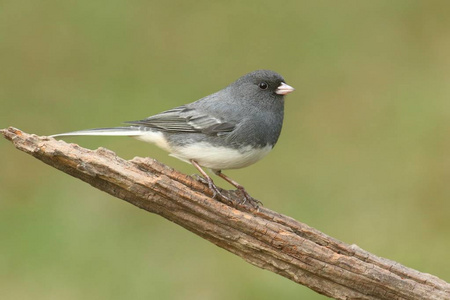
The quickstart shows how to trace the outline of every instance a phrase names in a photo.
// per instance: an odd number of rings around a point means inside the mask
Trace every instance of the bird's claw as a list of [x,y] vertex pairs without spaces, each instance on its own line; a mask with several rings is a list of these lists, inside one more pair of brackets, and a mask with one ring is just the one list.
[[217,197],[221,199],[228,203],[232,203],[233,201],[223,194],[210,178],[206,178],[197,174],[193,175],[195,176],[197,180],[206,185],[208,185],[208,187],[212,192],[213,193],[212,198],[217,199]]
[[239,205],[246,206],[250,205],[252,207],[257,209],[264,204],[261,201],[251,197],[249,193],[243,188],[239,188],[235,191],[238,191],[238,195],[242,194],[243,197],[238,201],[232,199],[224,195],[209,177],[208,178],[195,174],[196,179],[202,183],[209,186],[207,187],[213,192],[212,198],[220,200],[234,206]]
[[206,185],[207,183],[209,186],[209,181],[200,175],[198,174],[194,174],[190,176],[194,177],[197,181],[199,181],[204,184]]
[[243,188],[242,188],[237,189],[243,194],[243,199],[240,204],[245,205],[248,203],[248,204],[257,209],[259,209],[259,206],[263,206],[263,204],[261,201],[254,198],[250,196],[250,194]]

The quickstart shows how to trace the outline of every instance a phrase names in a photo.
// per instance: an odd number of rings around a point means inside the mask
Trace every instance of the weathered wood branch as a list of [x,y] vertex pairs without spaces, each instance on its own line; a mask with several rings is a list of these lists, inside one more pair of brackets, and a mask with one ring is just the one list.
[[[378,257],[354,245],[347,245],[317,230],[295,220],[262,207],[258,211],[242,205],[235,208],[211,198],[211,193],[207,187],[192,177],[183,174],[152,159],[138,157],[128,161],[116,156],[113,152],[103,148],[93,151],[50,138],[31,135],[11,127],[0,132],[19,149],[60,170],[84,181],[97,188],[147,211],[158,214],[223,248],[241,257],[248,262],[261,268],[269,270],[335,299],[450,299],[450,284],[432,275],[413,270],[393,261]],[[240,196],[232,192],[228,196],[235,199]]]

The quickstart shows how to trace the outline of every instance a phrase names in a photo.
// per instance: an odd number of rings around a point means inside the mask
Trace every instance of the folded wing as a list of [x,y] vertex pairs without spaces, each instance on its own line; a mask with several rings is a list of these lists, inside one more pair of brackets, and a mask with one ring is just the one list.
[[223,121],[219,118],[198,110],[194,108],[190,108],[185,106],[181,106],[161,113],[142,120],[132,121],[126,122],[126,123],[139,126],[154,128],[156,128],[162,131],[175,133],[176,132],[182,132],[201,133],[209,135],[220,135],[231,132],[236,128],[236,123]]

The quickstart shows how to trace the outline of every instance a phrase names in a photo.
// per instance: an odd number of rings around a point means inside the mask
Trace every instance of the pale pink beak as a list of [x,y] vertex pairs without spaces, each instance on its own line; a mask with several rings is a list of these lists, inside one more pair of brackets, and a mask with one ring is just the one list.
[[280,86],[276,89],[275,93],[281,95],[285,95],[290,93],[294,91],[295,89],[292,87],[283,82],[282,82]]

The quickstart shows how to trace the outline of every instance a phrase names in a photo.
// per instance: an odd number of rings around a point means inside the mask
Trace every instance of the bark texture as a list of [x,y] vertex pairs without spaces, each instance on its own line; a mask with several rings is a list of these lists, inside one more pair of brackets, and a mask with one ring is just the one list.
[[[11,141],[15,147],[60,170],[84,181],[97,188],[147,211],[158,214],[221,247],[241,257],[246,261],[254,265],[281,275],[291,280],[308,287],[321,294],[337,299],[450,299],[450,284],[432,275],[419,272],[387,259],[378,257],[354,245],[349,245],[335,239],[307,225],[263,207],[256,209],[250,206],[240,205],[233,207],[211,198],[211,191],[202,183],[190,176],[185,175],[150,158],[135,158],[128,161],[116,156],[113,152],[103,148],[94,151],[51,138],[32,135],[11,127],[0,131],[5,138]],[[240,195],[236,192],[228,192],[230,199],[238,199]]]

